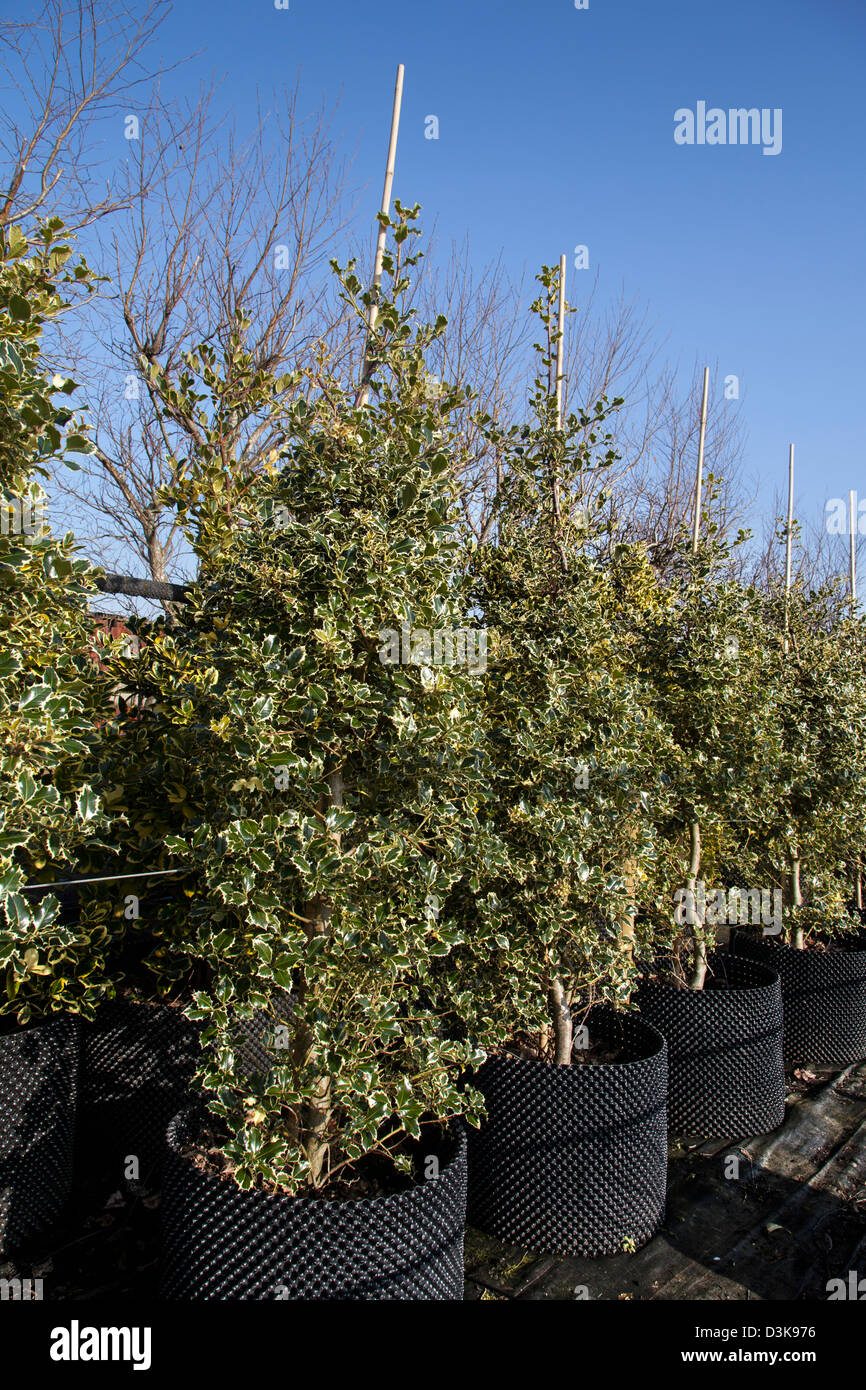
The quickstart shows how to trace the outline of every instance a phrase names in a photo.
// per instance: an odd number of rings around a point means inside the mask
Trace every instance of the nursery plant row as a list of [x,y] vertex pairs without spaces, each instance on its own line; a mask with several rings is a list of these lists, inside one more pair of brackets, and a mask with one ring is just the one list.
[[[556,399],[558,270],[540,272],[538,373],[521,424],[476,419],[500,464],[494,527],[481,545],[463,523],[455,475],[467,462],[450,417],[471,386],[431,380],[425,355],[447,325],[421,322],[410,306],[417,241],[415,212],[396,205],[360,390],[324,345],[293,373],[274,379],[254,355],[247,321],[189,354],[179,385],[160,384],[199,424],[167,490],[198,568],[186,600],[141,628],[137,656],[96,626],[90,609],[97,575],[69,536],[0,534],[0,968],[0,1250],[14,1253],[59,1217],[76,1165],[105,1162],[118,1180],[160,1187],[163,1213],[162,1290],[166,1298],[461,1298],[464,1223],[534,1250],[593,1256],[638,1248],[664,1219],[668,1132],[732,1139],[771,1131],[784,1121],[786,1062],[843,1066],[866,1057],[866,942],[862,927],[862,838],[866,815],[866,650],[862,620],[834,591],[748,587],[737,580],[737,551],[716,534],[710,485],[700,532],[661,561],[650,545],[612,543],[602,499],[614,456],[606,424],[621,402],[602,399],[563,419]],[[41,500],[48,466],[91,447],[73,380],[42,372],[42,334],[91,279],[54,221],[28,239],[16,228],[3,239],[0,269],[0,483],[6,498]],[[263,469],[226,455],[224,425],[279,420],[283,444]],[[347,308],[371,323],[353,264],[335,268]],[[226,354],[247,373],[241,398],[226,388]]]
[[[785,1065],[845,1066],[866,1057],[866,948],[813,954],[737,932],[732,953],[713,952],[707,986],[699,993],[652,982],[640,991],[635,1012],[596,1004],[585,1017],[581,1049],[591,1056],[563,1067],[529,1056],[491,1056],[471,1079],[485,1098],[486,1118],[479,1132],[458,1122],[447,1132],[423,1135],[404,1185],[374,1181],[363,1191],[289,1197],[240,1187],[202,1160],[206,1112],[191,1082],[201,1055],[200,1031],[176,1006],[119,1001],[102,1003],[90,1024],[66,1015],[5,1037],[0,1062],[6,1110],[4,1243],[7,1256],[51,1232],[79,1175],[98,1173],[133,1194],[162,1192],[161,1294],[168,1299],[460,1299],[463,1295],[463,1241],[466,1222],[511,1244],[541,1252],[594,1257],[638,1249],[664,1222],[669,1134],[728,1139],[772,1132],[785,1120]],[[279,1055],[279,1040],[263,1017],[236,1031],[241,1064],[253,1075]]]

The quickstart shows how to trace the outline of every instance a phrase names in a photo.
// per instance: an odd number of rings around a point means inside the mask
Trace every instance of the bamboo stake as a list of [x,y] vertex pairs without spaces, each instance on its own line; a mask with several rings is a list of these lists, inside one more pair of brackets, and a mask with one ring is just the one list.
[[[709,378],[709,368],[705,366],[704,371],[700,417],[699,446],[695,490],[692,541],[692,554],[697,555],[700,530],[704,457],[706,433]],[[701,922],[699,931],[693,933],[694,955],[692,973],[688,982],[689,989],[700,990],[704,987],[707,968],[707,951]],[[699,821],[690,822],[690,844],[691,848],[689,872],[687,884],[694,890],[700,865],[701,844]]]
[[707,411],[709,376],[709,368],[705,367],[704,372],[700,423],[699,446],[695,494],[692,545],[692,555],[697,554],[700,528],[703,470],[707,417]]
[[[851,602],[851,612],[852,618],[856,616],[856,545],[857,523],[857,498],[855,490],[849,490],[849,579]],[[858,911],[863,908],[863,900],[862,869],[859,860],[855,868],[854,882],[855,904]]]
[[[548,1005],[554,1042],[554,1062],[559,1065],[571,1065],[574,1042],[574,1027],[568,992],[560,976],[553,976],[548,995]],[[565,282],[566,258],[564,254],[560,258],[558,305],[558,337],[556,353],[556,377],[555,381],[556,425],[558,431],[562,430],[562,384],[565,313]],[[563,574],[568,572],[567,556],[562,534],[561,499],[557,464],[554,460],[551,464],[551,486],[554,534]],[[551,1030],[549,1026],[544,1030],[548,1035]]]
[[[318,1183],[328,1154],[327,1131],[332,1111],[332,1088],[330,1075],[323,1075],[318,1078],[306,1116],[306,1149],[314,1182]],[[378,313],[378,293],[381,285],[387,228],[379,221],[369,309],[367,315],[367,330],[361,382],[354,403],[356,409],[365,407],[369,395],[372,366],[371,355],[372,337]],[[388,217],[390,210],[404,78],[404,64],[399,64],[397,68],[388,151],[380,213]],[[312,905],[311,930],[319,935],[328,929],[331,913],[330,905],[314,898]],[[331,808],[340,809],[343,801],[343,780],[340,771],[332,771],[328,776],[328,802]],[[337,836],[337,848],[339,852],[341,838]]]
[[[368,400],[371,368],[370,351],[378,310],[378,292],[381,285],[383,261],[388,229],[379,222],[379,227],[371,293],[371,303],[368,310],[365,356],[361,385],[355,400],[355,408],[362,408]],[[389,216],[402,100],[404,64],[399,64],[397,70],[387,159],[380,213]]]
[[[794,479],[794,443],[789,443],[788,505],[786,539],[785,622],[784,655],[789,653],[790,601],[792,553]],[[802,905],[801,876],[801,863],[796,842],[791,845],[791,906],[794,910]],[[804,949],[804,932],[801,925],[792,929],[791,945],[799,949]]]
[[[852,489],[849,493],[849,576],[851,599],[852,618],[856,616],[856,545],[857,523],[857,507],[856,492]],[[855,904],[858,911],[862,910],[863,904],[863,894],[862,871],[861,863],[858,861],[855,872],[854,888],[855,892]]]
[[849,577],[852,617],[855,616],[857,600],[856,587],[856,545],[857,523],[857,494],[852,489],[849,493],[849,539],[850,543],[849,552]]
[[[856,616],[856,549],[857,519],[857,494],[852,489],[849,493],[849,581],[851,601],[851,614],[852,618]],[[854,873],[854,894],[856,910],[860,911],[863,906],[863,884],[861,859],[857,860]]]
[[[561,430],[562,396],[562,378],[565,308],[565,256],[561,255],[558,302],[558,338],[556,354],[556,378],[554,386],[557,431]],[[550,460],[550,477],[554,542],[559,555],[561,571],[564,575],[568,572],[568,562],[563,536],[560,483],[555,460]],[[551,385],[548,366],[548,394]],[[548,329],[548,343],[550,338]]]
[[784,622],[785,626],[784,651],[787,655],[789,648],[789,617],[792,559],[793,512],[794,494],[794,446],[792,442],[789,446],[788,492],[788,502],[786,544],[785,610]]
[[564,355],[565,299],[566,256],[562,253],[560,260],[558,315],[558,336],[556,362],[556,407],[557,429],[562,430],[563,375]]

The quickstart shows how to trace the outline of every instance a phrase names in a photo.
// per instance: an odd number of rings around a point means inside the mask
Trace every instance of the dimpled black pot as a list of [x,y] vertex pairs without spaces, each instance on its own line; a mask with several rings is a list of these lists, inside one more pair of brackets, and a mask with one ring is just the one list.
[[51,1225],[63,1209],[71,1190],[79,1066],[79,1022],[73,1016],[64,1015],[0,1035],[0,1253],[10,1252]]
[[466,1194],[466,1146],[464,1134],[441,1141],[439,1175],[402,1192],[369,1199],[345,1200],[282,1196],[246,1189],[199,1169],[181,1150],[196,1131],[194,1108],[183,1113],[170,1123],[162,1202],[163,1238],[162,1296],[171,1299],[214,1300],[461,1300],[463,1296],[463,1246]]
[[471,1082],[485,1095],[488,1117],[480,1131],[470,1131],[468,1223],[494,1236],[539,1252],[592,1256],[619,1252],[626,1241],[641,1245],[655,1232],[664,1215],[667,1163],[667,1049],[661,1034],[641,1017],[602,1006],[592,1009],[586,1020],[591,1043],[599,1039],[624,1049],[624,1059],[609,1064],[579,1063],[569,1067],[511,1057],[490,1057]]
[[668,1118],[670,1131],[707,1138],[749,1137],[774,1130],[784,1122],[785,1083],[782,1047],[782,1005],[779,975],[757,962],[713,951],[710,955],[707,982],[702,990],[694,991],[652,981],[642,985],[636,999],[643,1016],[655,1025],[667,1040],[669,1056]]
[[738,931],[732,934],[732,949],[736,955],[763,963],[779,973],[781,980],[785,1059],[789,1064],[813,1063],[821,1065],[846,1066],[866,1058],[866,936],[856,936],[850,945],[826,950],[798,949],[769,938]]

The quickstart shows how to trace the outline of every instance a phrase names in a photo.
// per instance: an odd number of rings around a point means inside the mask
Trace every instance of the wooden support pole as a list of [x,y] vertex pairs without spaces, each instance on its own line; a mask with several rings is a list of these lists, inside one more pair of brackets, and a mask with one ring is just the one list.
[[[698,456],[695,487],[692,540],[692,555],[697,555],[700,531],[704,458],[706,434],[709,379],[709,367],[704,368],[700,419]],[[707,969],[707,958],[706,943],[701,922],[698,931],[694,933],[692,973],[688,982],[689,989],[703,990]],[[699,822],[695,820],[690,825],[690,840],[691,850],[689,874],[686,885],[694,891],[700,864],[701,843]]]
[[[554,383],[554,392],[556,407],[556,429],[561,431],[562,399],[562,376],[565,308],[565,255],[560,257],[560,273],[558,297],[558,328],[559,334],[556,350],[556,379]],[[549,460],[552,510],[553,537],[559,556],[561,572],[565,575],[568,571],[567,553],[563,537],[563,525],[560,482],[556,457]],[[550,392],[550,379],[548,366],[548,387]]]
[[792,442],[789,446],[788,488],[788,500],[786,542],[785,597],[785,613],[784,620],[785,628],[784,651],[787,655],[789,648],[789,617],[792,557],[793,515],[794,493],[794,445]]
[[692,543],[692,555],[697,554],[700,528],[704,456],[706,432],[709,376],[709,368],[705,367],[704,372],[700,424],[698,459],[695,492]]
[[[856,542],[858,518],[857,513],[857,495],[855,490],[849,490],[849,579],[851,603],[851,614],[852,618],[856,616],[857,597],[856,590]],[[854,881],[854,889],[855,905],[859,913],[863,906],[862,866],[859,860],[855,868]]]
[[556,407],[557,429],[562,430],[563,379],[564,353],[566,257],[563,253],[560,260],[558,315],[558,335],[556,359]]
[[[382,278],[383,261],[387,237],[387,228],[379,222],[370,304],[367,317],[367,334],[364,364],[361,383],[355,402],[355,408],[363,408],[368,398],[372,365],[371,360],[372,335],[375,327],[378,311],[377,300]],[[404,64],[399,64],[397,70],[387,159],[380,213],[388,217],[390,209],[402,99],[404,72]]]
[[852,489],[849,493],[849,580],[852,618],[855,614],[857,602],[856,581],[856,546],[857,524],[857,493]]
[[[554,1060],[558,1065],[571,1065],[574,1042],[574,1024],[567,990],[563,981],[558,975],[551,980],[548,998],[548,1005],[555,1043]],[[558,299],[555,394],[557,431],[561,431],[562,421],[566,256],[562,254],[560,260]],[[566,574],[568,570],[567,554],[563,538],[560,485],[556,461],[551,466],[551,474],[554,533],[559,554],[562,573]]]

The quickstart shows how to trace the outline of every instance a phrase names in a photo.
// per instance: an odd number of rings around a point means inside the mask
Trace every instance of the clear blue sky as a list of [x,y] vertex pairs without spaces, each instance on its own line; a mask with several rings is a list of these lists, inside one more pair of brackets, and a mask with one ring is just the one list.
[[[809,511],[854,486],[866,496],[866,303],[864,267],[866,2],[853,0],[593,0],[580,12],[571,0],[414,0],[390,7],[339,0],[290,0],[289,10],[276,10],[271,0],[212,0],[205,6],[180,0],[164,32],[163,53],[201,51],[186,71],[230,73],[225,90],[243,114],[257,86],[266,92],[302,71],[302,90],[311,105],[321,94],[340,99],[339,123],[358,150],[355,173],[367,186],[363,205],[373,217],[379,195],[395,67],[405,63],[406,80],[395,194],[423,204],[426,226],[436,217],[443,238],[469,231],[479,262],[501,252],[508,267],[531,270],[584,242],[605,291],[624,289],[647,300],[673,355],[690,367],[696,356],[740,377],[749,471],[759,477],[766,502],[785,481],[788,440],[797,444],[798,498]],[[709,106],[783,108],[782,152],[765,156],[760,146],[681,146],[674,143],[674,111],[704,100]],[[439,116],[439,140],[424,139],[424,118]],[[574,274],[569,298],[579,306],[583,279]]]
[[[216,105],[233,108],[242,131],[255,123],[257,89],[268,106],[275,91],[301,77],[301,112],[339,101],[337,127],[355,158],[352,181],[363,188],[357,232],[372,226],[380,195],[396,65],[407,68],[394,194],[423,206],[424,229],[436,227],[441,246],[468,235],[479,267],[498,257],[517,277],[587,244],[591,269],[569,274],[568,298],[579,310],[598,272],[602,302],[623,290],[646,305],[671,358],[690,374],[696,361],[740,378],[747,473],[757,483],[763,512],[786,483],[788,441],[797,444],[798,515],[818,518],[826,498],[866,492],[866,277],[864,273],[866,0],[592,0],[580,11],[573,0],[415,0],[388,7],[350,0],[289,0],[288,10],[264,0],[177,0],[155,48],[166,64],[194,55],[165,82],[173,92],[223,77]],[[701,103],[720,108],[782,108],[782,150],[765,156],[760,145],[680,145],[674,141],[674,111]],[[438,117],[439,139],[425,139],[425,117]]]

